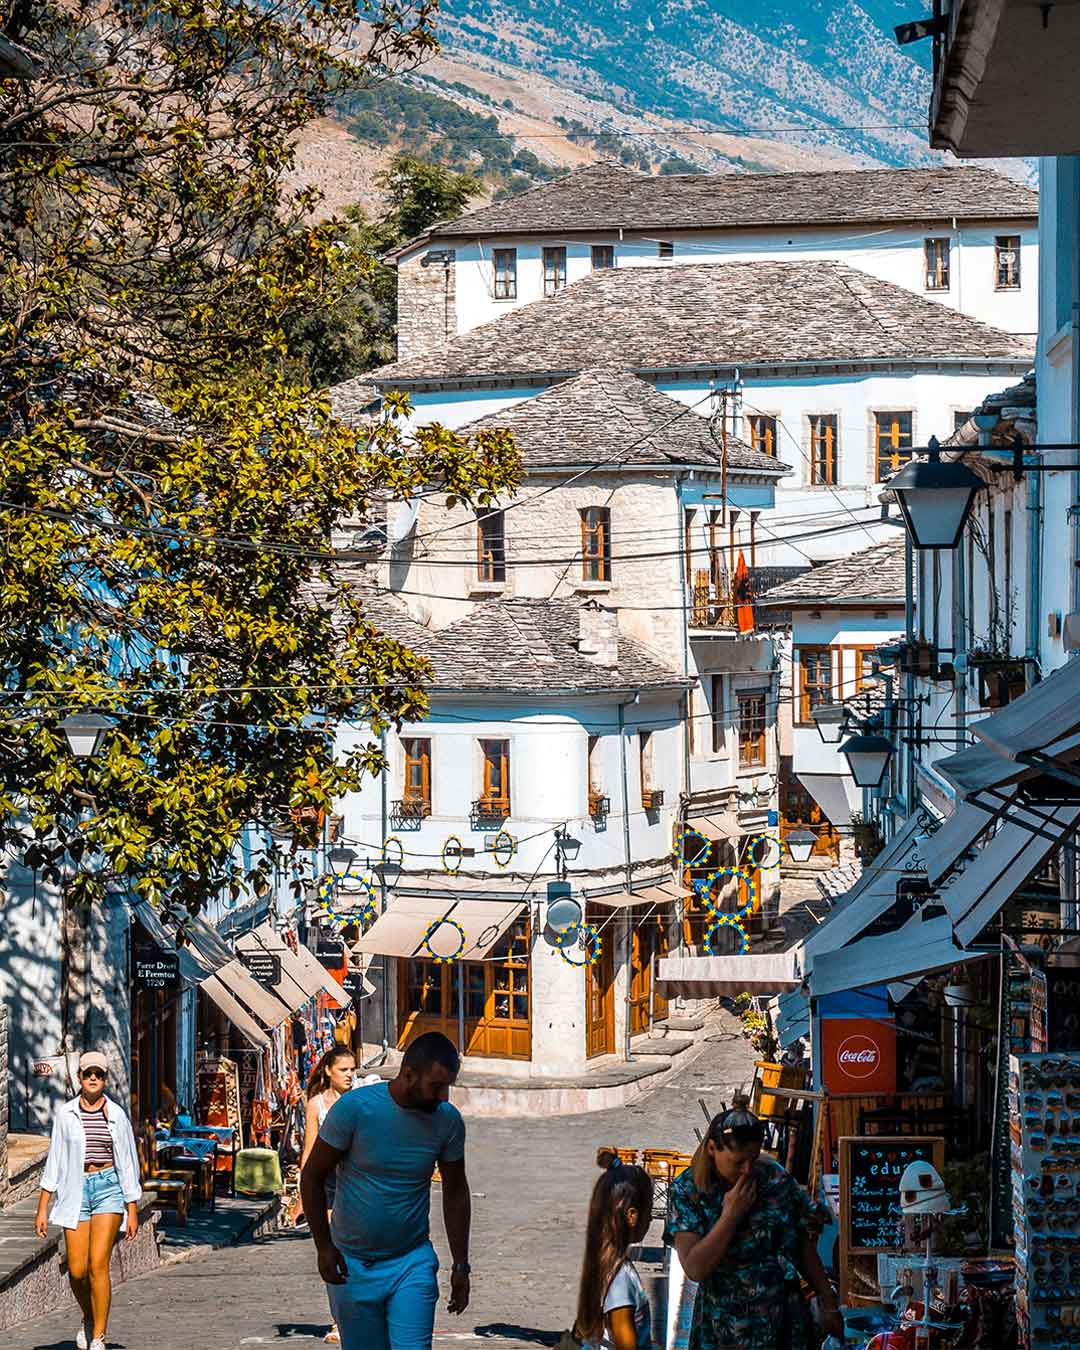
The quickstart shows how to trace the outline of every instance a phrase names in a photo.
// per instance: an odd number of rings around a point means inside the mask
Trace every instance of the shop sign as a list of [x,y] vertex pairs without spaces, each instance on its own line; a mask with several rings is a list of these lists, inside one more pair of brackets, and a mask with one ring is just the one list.
[[315,951],[316,958],[323,967],[331,971],[343,968],[346,964],[344,945],[340,942],[335,943],[319,941]]
[[47,1060],[34,1061],[32,1068],[33,1077],[47,1077],[52,1075],[56,1069],[53,1063]]
[[277,986],[281,979],[281,960],[278,954],[265,951],[252,951],[239,954],[241,962],[255,981],[266,988],[271,989]]
[[345,993],[349,995],[355,1005],[361,1000],[364,990],[363,972],[350,970],[341,981]]
[[869,1095],[894,1092],[896,1088],[896,1039],[894,1023],[875,1020],[846,1018],[826,1018],[821,1023],[823,1083],[828,1092]]
[[133,977],[136,987],[148,990],[163,990],[176,988],[180,982],[179,954],[175,953],[158,951],[153,953],[135,953],[133,963]]

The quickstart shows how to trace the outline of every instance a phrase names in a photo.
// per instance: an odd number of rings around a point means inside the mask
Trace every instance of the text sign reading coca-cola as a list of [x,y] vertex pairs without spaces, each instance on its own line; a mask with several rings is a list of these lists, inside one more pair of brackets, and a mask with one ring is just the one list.
[[823,1080],[826,1090],[838,1093],[868,1093],[891,1092],[896,1091],[896,1040],[894,1023],[885,1019],[837,1019],[824,1019],[821,1024]]

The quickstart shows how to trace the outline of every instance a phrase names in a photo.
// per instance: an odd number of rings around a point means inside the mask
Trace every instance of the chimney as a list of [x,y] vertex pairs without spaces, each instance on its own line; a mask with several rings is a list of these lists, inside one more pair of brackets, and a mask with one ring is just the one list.
[[617,613],[614,609],[606,608],[594,600],[589,600],[579,607],[579,622],[578,651],[585,658],[600,666],[612,668],[618,666],[618,630]]

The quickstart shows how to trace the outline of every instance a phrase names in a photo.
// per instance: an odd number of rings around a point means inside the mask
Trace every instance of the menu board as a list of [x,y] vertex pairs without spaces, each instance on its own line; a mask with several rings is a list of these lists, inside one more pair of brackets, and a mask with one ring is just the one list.
[[899,1249],[902,1245],[900,1227],[900,1180],[907,1166],[914,1161],[929,1161],[940,1172],[944,1165],[944,1140],[939,1137],[891,1136],[849,1136],[838,1139],[839,1165],[841,1298],[845,1299],[852,1256]]

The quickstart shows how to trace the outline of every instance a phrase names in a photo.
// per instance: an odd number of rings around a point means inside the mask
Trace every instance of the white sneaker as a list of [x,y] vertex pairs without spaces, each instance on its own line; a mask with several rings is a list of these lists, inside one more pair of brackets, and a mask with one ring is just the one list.
[[101,1338],[94,1337],[89,1344],[89,1350],[106,1350],[106,1342]]
[[80,1323],[75,1339],[76,1350],[88,1350],[88,1340],[86,1332],[85,1324]]

